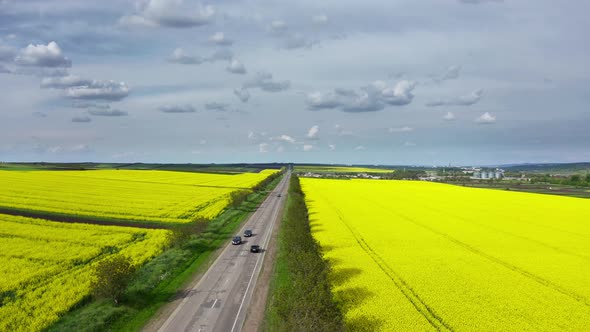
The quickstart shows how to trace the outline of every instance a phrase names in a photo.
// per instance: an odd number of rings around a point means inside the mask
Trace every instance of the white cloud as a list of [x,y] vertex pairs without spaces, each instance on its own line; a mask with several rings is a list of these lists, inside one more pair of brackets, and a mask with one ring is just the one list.
[[168,62],[172,63],[190,65],[197,65],[208,62],[210,63],[218,61],[228,61],[232,60],[233,56],[233,52],[228,49],[222,49],[218,50],[209,56],[204,57],[197,55],[190,55],[185,52],[182,48],[176,48],[168,59]]
[[363,151],[367,149],[363,146],[361,145],[360,145],[358,146],[357,146],[353,149],[356,151]]
[[68,146],[52,146],[48,147],[40,146],[37,149],[38,152],[56,154],[80,153],[87,153],[92,151],[92,148],[86,144],[76,144],[78,145]]
[[387,130],[391,133],[395,133],[410,132],[414,130],[414,128],[406,126],[402,127],[395,127],[397,128],[392,127]]
[[489,112],[486,112],[483,114],[474,121],[481,124],[492,124],[496,122],[496,116],[491,115]]
[[460,96],[455,98],[444,100],[439,100],[426,103],[426,106],[430,107],[445,106],[469,106],[474,104],[480,101],[483,95],[483,89],[478,89],[467,95]]
[[258,72],[254,78],[248,81],[243,84],[243,88],[259,88],[264,91],[269,92],[278,92],[286,90],[290,87],[290,81],[287,80],[283,81],[277,81],[273,80],[273,75],[267,72]]
[[207,110],[224,112],[227,111],[230,105],[225,103],[213,102],[209,103],[206,103],[205,105],[205,109]]
[[407,140],[404,144],[405,147],[409,147],[416,146],[416,143],[408,141]]
[[379,100],[378,95],[371,91],[362,91],[353,98],[348,101],[342,106],[341,110],[345,112],[357,113],[358,112],[370,112],[379,111],[384,109],[385,105]]
[[127,116],[128,112],[115,109],[109,110],[111,109],[95,109],[91,110],[87,110],[90,115],[97,116],[114,117]]
[[222,32],[217,32],[210,36],[209,41],[217,45],[224,46],[228,46],[233,44],[233,41],[225,37],[225,34]]
[[259,147],[259,151],[260,153],[264,153],[268,152],[268,150],[269,144],[267,143],[260,143],[258,147]]
[[73,146],[70,150],[70,151],[75,152],[89,152],[92,150],[91,147],[86,144],[80,144]]
[[319,130],[319,126],[318,125],[314,125],[309,129],[307,134],[307,138],[312,139],[318,139]]
[[248,102],[250,95],[248,91],[244,88],[237,89],[237,88],[233,90],[234,95],[235,95],[244,103]]
[[63,68],[71,67],[71,60],[63,55],[62,50],[56,42],[52,41],[47,44],[48,45],[40,44],[36,45],[30,44],[25,48],[21,50],[14,60],[16,64],[21,66],[44,67],[65,67]]
[[168,113],[192,113],[196,112],[196,110],[192,105],[188,104],[184,105],[167,105],[161,106],[157,109],[161,112]]
[[92,121],[90,117],[86,116],[76,116],[71,119],[72,122],[77,123],[87,123]]
[[285,38],[283,48],[288,50],[304,48],[308,48],[312,47],[314,43],[310,41],[309,41],[302,35],[298,33],[293,33],[295,34],[290,34]]
[[274,138],[272,139],[275,140],[284,141],[292,144],[296,143],[296,140],[292,137],[284,134]]
[[441,81],[447,80],[451,80],[459,78],[462,67],[458,65],[455,65],[448,67],[446,71],[439,79]]
[[303,147],[303,151],[306,152],[310,151],[314,149],[314,146],[310,144],[304,144]]
[[70,106],[74,108],[88,108],[105,109],[109,109],[110,107],[110,105],[106,104],[98,104],[90,102],[75,102],[70,105]]
[[280,153],[284,152],[284,147],[281,145],[279,145],[276,150],[276,151]]
[[276,33],[281,33],[285,32],[288,28],[288,27],[287,23],[281,20],[273,20],[270,25],[270,28],[271,32]]
[[329,109],[338,108],[342,111],[347,112],[370,112],[382,110],[387,106],[401,106],[406,105],[412,102],[414,96],[412,92],[416,84],[410,81],[404,80],[398,82],[393,86],[388,86],[386,82],[381,81],[377,81],[367,86],[363,87],[358,91],[342,89],[336,89],[332,92],[323,93],[319,92],[314,92],[307,95],[306,102],[310,110]]
[[232,59],[230,63],[226,68],[227,71],[234,74],[246,74],[247,71],[246,70],[245,66],[239,61],[235,59]]
[[90,84],[81,86],[70,87],[65,90],[65,97],[74,99],[97,100],[101,100],[118,101],[123,99],[128,96],[130,91],[128,87],[124,82],[106,81],[101,81],[93,80]]
[[69,76],[55,77],[47,77],[42,79],[41,84],[41,88],[48,88],[63,89],[72,87],[85,86],[89,86],[94,82],[88,79],[84,79],[78,76],[68,75]]
[[329,144],[328,147],[330,151],[335,151],[336,147],[337,146],[333,144]]
[[156,27],[157,25],[156,23],[150,20],[149,20],[142,16],[138,15],[127,15],[120,18],[118,24],[119,22],[119,25],[128,27],[132,27],[136,26],[137,27],[141,26],[148,27]]
[[157,26],[176,28],[188,28],[200,26],[210,23],[215,13],[213,6],[191,5],[186,5],[184,0],[148,0],[150,1],[138,3],[138,14],[122,16],[118,23],[127,26],[148,26],[152,27]]
[[452,121],[456,119],[455,114],[451,112],[447,112],[443,117],[444,120],[447,121]]
[[178,48],[176,49],[175,49],[172,55],[168,60],[169,62],[181,64],[199,64],[204,63],[205,59],[199,56],[189,55],[186,54],[182,48]]
[[266,133],[264,132],[262,132],[258,133],[253,131],[249,131],[247,136],[248,138],[248,140],[256,142],[266,137]]
[[416,86],[415,82],[405,80],[397,82],[395,86],[391,87],[387,87],[386,85],[381,86],[377,84],[374,85],[379,87],[380,91],[382,100],[386,103],[390,105],[404,105],[408,104],[412,101],[413,97],[412,91]]
[[317,25],[324,25],[328,23],[328,19],[327,15],[323,14],[321,14],[312,17],[312,22]]
[[331,109],[336,108],[342,105],[342,102],[337,98],[336,94],[330,92],[326,93],[318,92],[314,92],[307,94],[306,102],[309,109],[315,110],[324,109]]
[[334,128],[336,131],[337,135],[342,136],[354,136],[354,134],[352,131],[346,130],[340,125],[338,124],[337,123],[334,127]]

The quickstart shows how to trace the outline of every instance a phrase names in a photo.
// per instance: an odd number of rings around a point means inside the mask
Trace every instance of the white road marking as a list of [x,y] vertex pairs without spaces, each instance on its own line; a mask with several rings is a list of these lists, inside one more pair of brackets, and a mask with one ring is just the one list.
[[[188,302],[191,298],[191,296],[186,296],[176,308],[164,323],[158,330],[158,332],[163,332],[168,330],[168,328],[179,314],[181,310]],[[258,216],[263,215],[262,211],[266,210],[266,208],[272,206],[273,202],[271,199],[276,193],[276,189],[270,192],[270,194],[265,201],[263,201],[256,211],[249,217],[249,221],[254,219]],[[281,204],[277,204],[277,206],[274,212],[271,222],[270,232],[267,233],[263,243],[263,248],[266,248],[268,245]],[[249,289],[252,285],[253,278],[255,273],[253,273],[250,279],[245,293],[241,303],[231,331],[233,332],[235,328],[244,304],[245,299]],[[208,269],[195,286],[190,290],[197,290],[202,283],[212,275],[213,268],[208,268]],[[225,254],[232,246],[228,244],[222,252],[210,266],[211,267],[216,266],[221,259],[226,259]],[[258,266],[260,261],[265,257],[265,251],[258,258],[255,265],[254,272]],[[243,233],[244,230],[248,228],[250,223],[246,223],[242,227],[240,232]],[[287,182],[283,182],[281,189],[277,192],[283,192]],[[201,332],[204,331],[202,327],[197,331]],[[229,277],[224,284],[230,281]],[[217,298],[213,306],[214,306],[218,300]],[[283,198],[279,198],[279,203]],[[256,284],[256,280],[254,280],[254,285]]]
[[[259,256],[257,260],[252,274],[241,302],[232,327],[231,332],[234,332],[237,323],[246,298],[248,294],[248,291],[252,284],[253,278],[256,273],[255,273],[260,261],[264,258],[266,251],[263,251],[262,255]],[[267,248],[272,230],[274,226],[278,212],[280,208],[280,204],[278,204],[274,212],[273,216],[271,220],[271,227],[267,233],[264,242],[263,249]],[[281,189],[282,192],[282,189],[284,186]],[[241,326],[240,329],[241,331]]]
[[210,307],[213,308],[214,308],[216,303],[217,303],[218,299],[216,298],[212,306]]

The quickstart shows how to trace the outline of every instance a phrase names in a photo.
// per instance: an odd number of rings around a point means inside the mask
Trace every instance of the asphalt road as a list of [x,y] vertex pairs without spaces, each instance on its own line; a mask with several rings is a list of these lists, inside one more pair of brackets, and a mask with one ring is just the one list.
[[[249,252],[250,245],[259,244],[263,249],[267,247],[273,228],[281,217],[280,212],[285,201],[290,175],[289,171],[277,186],[246,222],[239,233],[244,241],[242,245],[232,245],[228,238],[228,244],[216,260],[193,288],[185,293],[185,297],[176,301],[176,308],[157,330],[161,332],[178,332],[182,331],[213,332],[217,331],[230,332],[236,332],[241,331],[256,282],[262,266],[262,262],[266,252],[254,253]],[[247,238],[243,237],[244,229],[252,229],[254,236]],[[279,192],[282,197],[278,197]]]

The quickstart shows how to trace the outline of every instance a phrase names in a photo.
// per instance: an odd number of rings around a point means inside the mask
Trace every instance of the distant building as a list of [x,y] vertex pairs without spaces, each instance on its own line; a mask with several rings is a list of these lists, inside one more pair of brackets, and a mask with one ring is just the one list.
[[504,178],[504,170],[500,169],[490,170],[485,170],[481,169],[483,170],[477,170],[473,172],[473,176],[470,178],[475,179],[485,179],[483,180],[492,179],[500,179]]

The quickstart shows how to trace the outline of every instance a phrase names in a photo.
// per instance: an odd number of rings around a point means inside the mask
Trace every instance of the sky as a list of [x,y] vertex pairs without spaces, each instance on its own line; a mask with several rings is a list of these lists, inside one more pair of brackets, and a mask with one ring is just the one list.
[[186,0],[98,1],[62,0],[0,0],[0,161],[228,163],[237,162],[290,162],[405,165],[486,165],[531,162],[567,162],[590,161],[590,43],[588,38],[590,1],[517,0],[331,0],[317,1],[223,0],[204,2]]

